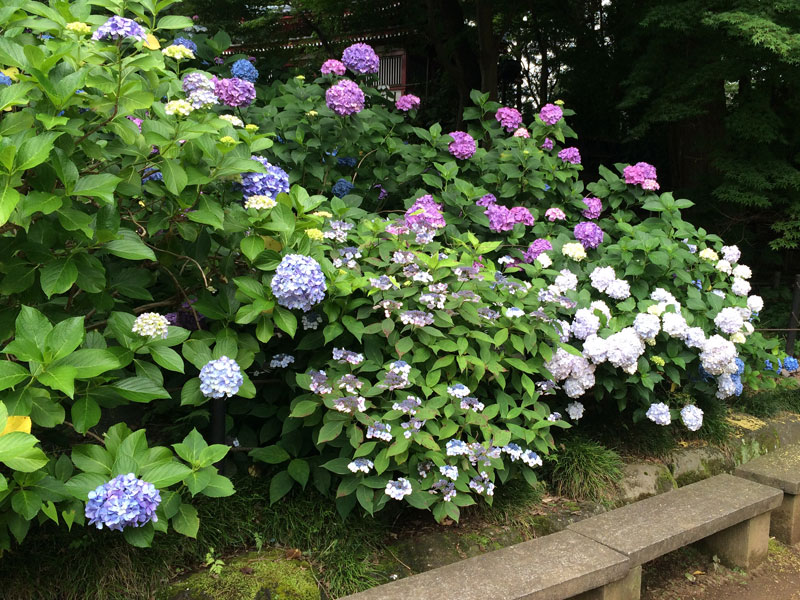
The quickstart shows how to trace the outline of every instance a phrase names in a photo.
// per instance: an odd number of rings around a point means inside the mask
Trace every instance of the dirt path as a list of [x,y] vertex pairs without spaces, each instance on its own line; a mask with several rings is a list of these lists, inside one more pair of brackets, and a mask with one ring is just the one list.
[[769,556],[766,562],[749,573],[736,569],[732,570],[722,566],[691,548],[678,551],[645,565],[643,572],[643,587],[642,600],[800,600],[800,546],[787,547],[771,539]]

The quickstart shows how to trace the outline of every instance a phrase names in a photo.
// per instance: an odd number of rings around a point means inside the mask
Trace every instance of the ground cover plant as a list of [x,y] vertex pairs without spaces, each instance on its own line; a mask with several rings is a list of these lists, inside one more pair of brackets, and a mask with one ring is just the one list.
[[[258,87],[259,72],[242,56],[222,57],[230,39],[196,33],[191,18],[162,14],[173,2],[14,2],[0,10],[0,204],[2,293],[0,387],[0,549],[24,540],[32,522],[117,530],[133,545],[148,546],[157,532],[198,535],[197,498],[231,496],[235,487],[216,466],[229,454],[228,471],[267,463],[272,504],[292,491],[314,486],[345,516],[357,506],[372,514],[396,499],[451,520],[478,500],[491,503],[495,486],[520,476],[535,486],[537,468],[555,445],[551,428],[568,428],[609,400],[618,407],[604,418],[701,428],[703,413],[690,399],[701,394],[729,398],[748,387],[775,387],[775,375],[764,363],[796,370],[752,325],[764,303],[749,291],[751,273],[735,247],[681,219],[691,201],[660,192],[655,167],[644,163],[601,170],[601,179],[584,185],[568,108],[548,103],[531,123],[477,92],[464,115],[465,132],[414,126],[421,99],[408,95],[394,100],[374,87],[378,58],[368,45],[356,44],[309,75]],[[212,408],[223,410],[224,439],[205,440]]]

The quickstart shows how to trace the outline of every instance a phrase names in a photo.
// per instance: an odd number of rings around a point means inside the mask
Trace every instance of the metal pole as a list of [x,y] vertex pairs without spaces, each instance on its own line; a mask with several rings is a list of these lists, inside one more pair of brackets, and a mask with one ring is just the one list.
[[213,398],[211,405],[211,440],[212,444],[225,444],[225,398]]
[[791,330],[796,330],[798,325],[798,318],[800,315],[800,275],[796,275],[794,284],[792,310],[790,316],[788,328],[790,330],[787,336],[786,347],[786,351],[788,355],[793,355],[797,332]]

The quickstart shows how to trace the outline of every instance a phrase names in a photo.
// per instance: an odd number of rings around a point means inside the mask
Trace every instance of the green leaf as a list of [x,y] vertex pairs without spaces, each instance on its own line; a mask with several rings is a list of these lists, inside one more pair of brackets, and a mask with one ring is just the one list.
[[77,379],[90,379],[108,371],[120,368],[128,364],[131,360],[133,355],[130,351],[120,347],[107,348],[109,349],[86,348],[77,350],[65,357],[52,364],[52,367],[61,366],[68,366],[75,369]]
[[224,220],[224,212],[219,203],[206,196],[202,196],[198,202],[196,209],[187,214],[189,220],[199,223],[209,225],[217,229],[222,229]]
[[139,376],[141,377],[132,377],[120,380],[110,386],[125,399],[135,402],[149,402],[156,399],[165,399],[170,397],[169,393],[163,388],[148,378]]
[[103,475],[110,475],[113,464],[113,458],[109,452],[101,446],[96,444],[88,444],[74,446],[71,453],[72,460],[76,467],[82,471],[89,473],[95,473]]
[[82,501],[87,500],[88,493],[109,480],[106,474],[84,472],[76,475],[67,481],[65,485],[70,494],[75,498]]
[[198,340],[190,339],[183,343],[182,348],[183,357],[199,370],[209,362],[212,360],[212,354],[207,344]]
[[0,390],[4,390],[14,386],[30,376],[30,374],[27,369],[17,363],[9,361],[0,361]]
[[30,415],[34,423],[42,427],[52,428],[63,423],[65,416],[65,411],[62,405],[50,398],[50,394],[44,390],[31,387],[28,391],[31,402]]
[[307,461],[300,459],[293,459],[288,466],[288,474],[304,488],[306,486],[310,473],[310,468]]
[[42,506],[42,499],[38,494],[29,490],[21,489],[12,494],[11,505],[13,510],[28,521],[32,520],[39,512]]
[[315,401],[311,400],[304,400],[297,403],[292,410],[291,414],[289,416],[293,418],[301,418],[313,414],[318,407],[319,403]]
[[321,444],[336,439],[343,429],[344,421],[331,421],[324,424],[320,430],[317,443]]
[[87,430],[99,423],[101,416],[101,411],[97,402],[87,395],[76,400],[71,409],[71,419],[77,433],[86,433]]
[[89,175],[79,178],[72,190],[71,195],[76,196],[84,196],[88,197],[99,198],[109,205],[114,204],[114,192],[122,179],[110,173],[101,173],[103,174]]
[[166,159],[161,164],[161,171],[163,175],[163,180],[168,191],[175,195],[179,195],[188,183],[188,177],[179,160],[175,159]]
[[175,460],[171,460],[153,465],[147,469],[143,469],[141,475],[144,480],[150,482],[157,488],[165,488],[184,480],[192,471],[189,467]]
[[289,475],[288,471],[282,471],[274,475],[270,483],[270,504],[272,505],[286,495],[290,491],[294,484],[293,478]]
[[230,447],[226,445],[218,444],[212,444],[202,449],[199,454],[198,461],[199,466],[206,467],[211,465],[220,461],[228,454]]
[[59,294],[65,292],[70,289],[77,279],[78,275],[78,271],[77,267],[73,261],[67,258],[59,258],[46,264],[42,269],[40,273],[40,280],[41,288],[48,298],[55,294]]
[[111,254],[129,260],[148,260],[155,261],[156,259],[154,252],[142,242],[135,232],[123,229],[119,233],[123,239],[112,240],[104,246]]
[[66,319],[58,323],[48,334],[45,340],[45,345],[48,351],[51,360],[57,360],[67,356],[77,348],[82,342],[84,338],[84,317],[75,317]]
[[278,464],[287,460],[289,460],[290,456],[284,449],[277,445],[267,446],[268,447],[257,448],[248,452],[249,456],[257,460],[270,464]]
[[184,460],[194,466],[199,466],[199,462],[202,451],[208,446],[200,433],[195,428],[180,442],[172,445],[178,455]]
[[[6,223],[21,199],[20,195],[14,188],[14,179],[9,176],[0,176],[0,226]],[[0,91],[0,102],[2,99],[2,91]],[[11,88],[16,86],[7,86]]]
[[54,366],[50,365],[46,371],[38,375],[37,380],[41,383],[51,388],[62,392],[72,399],[74,392],[74,380],[77,372],[73,367],[67,366]]
[[141,527],[128,527],[123,530],[123,537],[131,546],[142,548],[146,548],[151,546],[155,531],[152,523],[148,523]]
[[184,364],[182,359],[177,352],[168,347],[155,346],[149,348],[150,353],[155,362],[166,369],[184,374]]
[[184,29],[192,27],[194,24],[191,18],[183,16],[173,15],[161,17],[156,25],[156,29]]
[[34,168],[47,160],[53,148],[54,141],[64,133],[60,132],[42,132],[24,141],[16,151],[15,171],[23,171]]
[[[252,262],[265,248],[265,243],[262,237],[255,235],[251,235],[246,237],[243,237],[240,243],[240,247],[244,255]],[[263,296],[263,289],[262,294]]]
[[226,497],[234,494],[235,492],[232,482],[228,478],[218,474],[213,474],[207,486],[203,489],[202,494],[209,497]]
[[276,306],[273,315],[274,322],[279,328],[287,333],[290,337],[294,337],[297,327],[297,320],[292,312],[282,307]]

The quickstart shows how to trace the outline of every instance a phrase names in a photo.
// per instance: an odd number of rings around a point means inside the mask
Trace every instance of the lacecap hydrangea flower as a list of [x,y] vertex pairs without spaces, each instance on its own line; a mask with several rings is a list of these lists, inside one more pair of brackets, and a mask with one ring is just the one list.
[[347,79],[343,79],[330,87],[326,92],[326,105],[338,115],[343,116],[351,115],[359,112],[364,109],[365,99],[364,93],[356,83]]
[[272,292],[278,304],[286,308],[293,309],[299,308],[305,312],[309,312],[313,306],[321,302],[325,297],[325,293],[327,289],[325,277],[318,262],[311,257],[297,254],[288,254],[283,257],[270,284]]
[[496,111],[495,118],[506,131],[507,132],[511,132],[517,129],[522,124],[522,116],[517,109],[508,107],[502,107]]
[[218,398],[229,397],[236,394],[243,383],[243,378],[240,367],[236,361],[225,356],[222,356],[218,359],[209,361],[201,370],[199,377],[201,382],[200,390],[203,395],[208,398]]
[[233,63],[231,67],[231,73],[233,77],[253,83],[257,81],[259,76],[259,72],[248,59],[240,59]]
[[119,475],[88,493],[88,498],[85,509],[85,515],[90,525],[94,525],[99,529],[106,527],[113,530],[121,531],[127,527],[140,527],[151,521],[157,522],[156,510],[161,501],[160,493],[152,484],[137,478],[133,472],[125,475]]
[[165,317],[158,313],[150,312],[139,314],[132,327],[132,332],[144,337],[160,337],[165,340],[168,335],[168,330],[169,322]]
[[235,107],[249,106],[256,97],[256,91],[253,83],[239,78],[225,78],[215,80],[215,94],[221,102],[228,106]]
[[540,111],[539,115],[542,121],[547,125],[553,125],[563,118],[563,110],[557,105],[549,103],[544,105]]
[[464,160],[468,159],[474,155],[477,149],[477,145],[475,139],[469,134],[463,131],[455,131],[448,134],[453,140],[449,145],[449,153],[459,159]]
[[411,94],[407,94],[405,95],[401,95],[397,100],[395,104],[397,109],[406,112],[410,110],[415,110],[419,108],[421,103],[420,98],[415,95]]
[[243,195],[245,199],[251,196],[266,196],[274,200],[279,193],[289,193],[289,176],[284,170],[277,166],[270,164],[266,158],[256,155],[251,155],[251,159],[261,163],[266,169],[267,173],[243,173],[241,177],[241,184]]
[[142,26],[130,19],[114,15],[109,18],[104,24],[99,27],[92,36],[92,40],[117,40],[127,38],[132,38],[142,41],[146,41],[146,34]]
[[396,480],[389,480],[385,489],[385,494],[396,500],[401,500],[406,496],[411,494],[413,490],[409,481],[405,478],[400,477]]
[[329,74],[344,75],[346,70],[345,66],[342,62],[335,59],[327,59],[322,65],[320,69],[322,74]]
[[356,43],[346,48],[343,52],[341,62],[349,69],[355,73],[364,74],[378,73],[379,69],[380,59],[372,47],[367,44],[361,43]]

